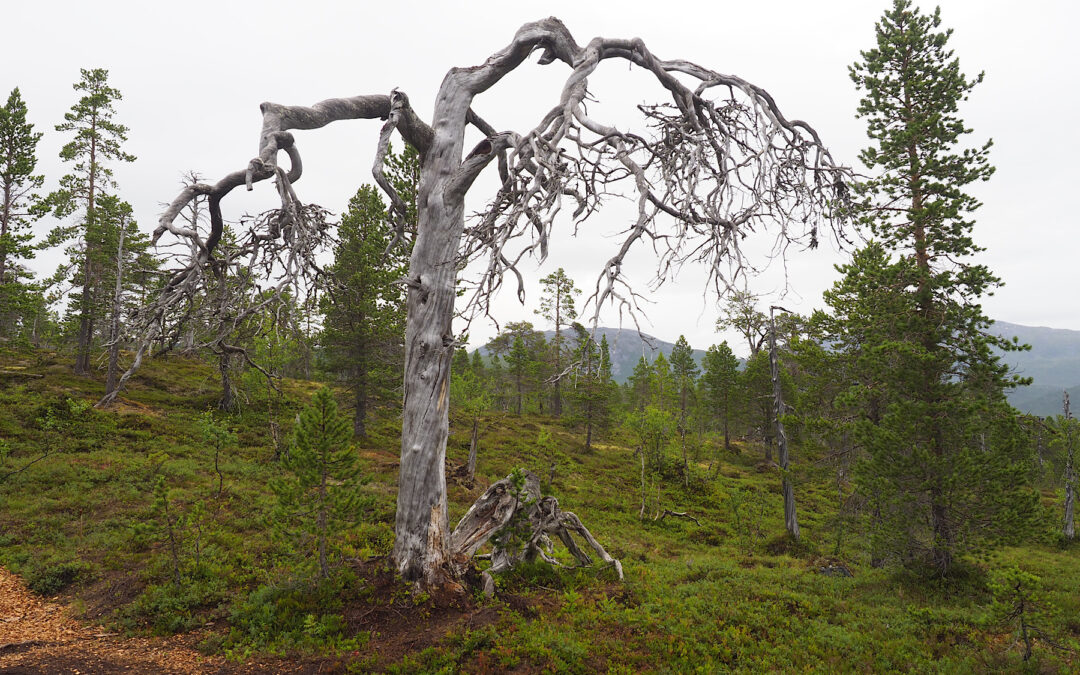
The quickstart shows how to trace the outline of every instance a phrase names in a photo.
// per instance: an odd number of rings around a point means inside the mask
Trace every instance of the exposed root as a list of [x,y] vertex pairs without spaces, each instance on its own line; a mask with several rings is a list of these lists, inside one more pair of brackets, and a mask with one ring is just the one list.
[[457,572],[462,575],[477,557],[476,551],[492,539],[491,567],[481,574],[483,592],[490,597],[495,591],[493,575],[510,569],[522,561],[532,561],[539,558],[552,565],[563,566],[553,555],[552,535],[562,541],[580,567],[594,564],[589,554],[579,546],[572,534],[577,534],[604,563],[614,568],[620,580],[624,578],[621,563],[608,553],[574,513],[560,510],[557,499],[550,496],[540,497],[539,478],[531,472],[513,474],[492,484],[463,517],[451,535],[452,562]]

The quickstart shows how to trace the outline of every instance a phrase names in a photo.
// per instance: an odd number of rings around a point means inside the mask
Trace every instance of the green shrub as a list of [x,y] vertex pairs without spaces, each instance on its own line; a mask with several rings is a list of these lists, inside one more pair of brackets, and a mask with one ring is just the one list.
[[82,561],[62,562],[50,560],[32,568],[27,578],[27,584],[32,591],[43,596],[54,595],[75,583],[87,579],[92,568],[90,564]]
[[130,619],[147,623],[154,632],[160,634],[172,634],[188,631],[204,623],[208,614],[199,610],[216,608],[227,596],[227,581],[216,574],[205,578],[188,579],[182,584],[169,583],[149,586],[138,598],[126,614]]
[[353,636],[346,635],[346,624],[342,614],[343,598],[355,592],[356,578],[350,574],[339,574],[313,584],[295,583],[263,585],[235,604],[230,617],[231,632],[225,643],[228,653],[241,657],[255,650],[279,653],[295,649],[307,650],[326,649],[337,651],[356,649],[364,644],[370,636],[366,632]]

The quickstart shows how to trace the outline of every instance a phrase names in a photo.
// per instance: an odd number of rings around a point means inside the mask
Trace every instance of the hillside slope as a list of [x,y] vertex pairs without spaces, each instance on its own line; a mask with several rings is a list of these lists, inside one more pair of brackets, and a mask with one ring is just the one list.
[[[274,457],[264,401],[253,398],[242,412],[217,418],[237,435],[221,459],[225,490],[218,495],[215,451],[198,431],[199,420],[217,398],[216,371],[199,359],[150,359],[116,410],[96,411],[82,405],[100,395],[101,379],[73,377],[69,360],[47,353],[8,361],[0,353],[0,367],[20,366],[41,378],[16,379],[0,389],[0,476],[0,564],[21,575],[38,592],[68,602],[74,615],[115,632],[182,634],[202,652],[248,663],[276,652],[319,672],[831,672],[1022,672],[1025,667],[1013,645],[1012,627],[994,616],[987,574],[1016,565],[1043,578],[1040,600],[1053,609],[1039,625],[1073,652],[1056,652],[1040,642],[1035,659],[1043,672],[1075,672],[1080,628],[1080,559],[1051,539],[1057,517],[1017,547],[986,554],[968,576],[951,583],[930,583],[871,565],[860,542],[866,533],[838,499],[835,468],[822,450],[793,442],[793,477],[804,539],[795,545],[784,534],[779,472],[761,461],[762,447],[740,441],[729,455],[716,437],[691,438],[689,481],[677,474],[679,448],[667,446],[665,469],[643,471],[632,440],[615,429],[594,440],[594,452],[584,452],[582,430],[552,418],[490,411],[482,419],[476,482],[465,481],[458,470],[468,456],[472,420],[452,410],[447,455],[450,521],[455,523],[488,485],[518,466],[536,472],[563,509],[576,513],[608,551],[623,562],[626,580],[618,582],[607,568],[560,569],[537,563],[498,577],[497,597],[486,601],[469,592],[449,603],[396,582],[385,561],[392,542],[399,448],[399,416],[391,409],[355,449],[364,467],[366,507],[337,543],[344,552],[331,583],[317,584],[305,575],[312,550],[302,540],[279,537],[272,516],[278,500],[270,486],[290,474]],[[277,417],[283,437],[318,383],[287,380]],[[174,515],[184,515],[177,552],[172,554],[159,483]],[[0,644],[0,670],[30,657]],[[571,560],[558,541],[554,552],[564,564]],[[184,583],[172,582],[176,555]],[[669,509],[695,518],[661,517]],[[1045,504],[1056,508],[1056,496],[1048,491]],[[283,670],[269,660],[264,672]]]

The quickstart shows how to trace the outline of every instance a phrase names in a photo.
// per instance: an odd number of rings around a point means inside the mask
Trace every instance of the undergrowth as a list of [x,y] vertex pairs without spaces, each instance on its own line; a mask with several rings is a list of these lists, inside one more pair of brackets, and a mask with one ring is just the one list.
[[[392,411],[372,426],[367,440],[357,446],[368,500],[364,520],[347,530],[339,543],[346,562],[322,583],[304,573],[290,542],[270,536],[275,496],[268,486],[283,473],[267,429],[266,406],[253,399],[236,414],[214,416],[232,444],[222,453],[198,428],[218,396],[215,370],[197,359],[151,359],[114,411],[98,411],[88,407],[101,392],[100,381],[72,376],[65,359],[41,352],[29,356],[44,379],[13,381],[0,392],[0,475],[18,471],[0,482],[0,563],[23,576],[37,594],[77,599],[87,615],[126,631],[164,634],[203,628],[205,650],[241,659],[260,653],[344,654],[357,672],[495,672],[518,668],[528,672],[955,672],[1006,671],[1074,672],[1080,665],[1080,547],[1055,538],[1052,515],[1025,543],[964,561],[963,573],[946,580],[874,566],[859,543],[858,519],[841,517],[831,474],[807,448],[794,448],[792,465],[803,537],[796,543],[784,534],[779,474],[761,466],[761,449],[740,442],[737,453],[723,454],[721,440],[704,436],[684,482],[680,455],[647,474],[644,487],[632,440],[612,431],[585,453],[582,432],[551,418],[493,413],[484,418],[475,484],[450,481],[450,517],[455,523],[487,485],[519,466],[536,472],[564,510],[574,511],[626,571],[620,583],[607,568],[565,569],[530,563],[498,576],[496,600],[472,597],[469,611],[485,621],[450,624],[447,636],[386,661],[373,661],[368,648],[385,637],[349,622],[349,610],[377,600],[355,566],[389,552],[392,546],[399,424]],[[288,380],[277,420],[284,438],[317,384]],[[472,421],[454,416],[448,446],[449,469],[466,463]],[[431,599],[418,597],[395,608],[420,620],[435,619],[442,609]],[[667,508],[698,519],[655,518]],[[1022,619],[1034,628],[1027,642],[1017,638]],[[558,559],[571,562],[560,542],[555,542]]]

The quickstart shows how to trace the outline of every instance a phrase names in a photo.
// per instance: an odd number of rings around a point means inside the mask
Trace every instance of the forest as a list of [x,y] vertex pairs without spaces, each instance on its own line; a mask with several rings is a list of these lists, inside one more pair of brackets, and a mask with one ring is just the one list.
[[[964,123],[962,106],[984,77],[963,72],[940,13],[893,0],[849,70],[867,140],[856,170],[835,159],[819,132],[758,85],[681,60],[663,61],[638,40],[598,38],[581,45],[555,17],[527,24],[482,65],[448,71],[429,124],[402,91],[325,100],[310,107],[263,103],[258,157],[211,183],[192,168],[152,231],[138,223],[113,170],[134,162],[108,69],[82,69],[70,109],[53,130],[36,131],[18,87],[0,110],[0,667],[3,672],[523,672],[1075,672],[1080,666],[1080,552],[1074,527],[1080,428],[1062,391],[1059,414],[1039,416],[1014,409],[1008,397],[1031,383],[1007,359],[1032,347],[999,332],[980,304],[1003,283],[980,259],[975,185],[993,181],[992,144]],[[706,268],[715,332],[739,339],[657,349],[634,327],[600,325],[602,307],[638,312],[641,293],[625,276],[631,249],[652,246],[658,283],[690,264]],[[343,205],[304,203],[299,131],[358,118],[381,121],[372,177]],[[744,240],[763,232],[795,250],[832,237],[849,247],[820,308],[799,315],[756,290]],[[558,268],[541,278],[539,297],[524,297],[525,261],[560,258],[552,231],[574,228],[626,194],[634,212],[593,289]],[[471,103],[536,53],[539,65],[570,71],[559,97],[530,132],[499,131]],[[587,84],[605,59],[633,65],[653,77],[664,102],[637,106],[645,132],[625,132],[595,117]],[[268,189],[281,206],[242,218],[229,212],[229,194],[240,187]],[[61,137],[65,176],[38,175],[39,143],[46,133]],[[516,291],[535,319],[499,322],[491,298]],[[33,273],[30,261],[47,250],[64,260],[49,277]],[[470,344],[469,330],[485,320],[499,325],[490,341]],[[465,198],[491,186],[481,211]]]

